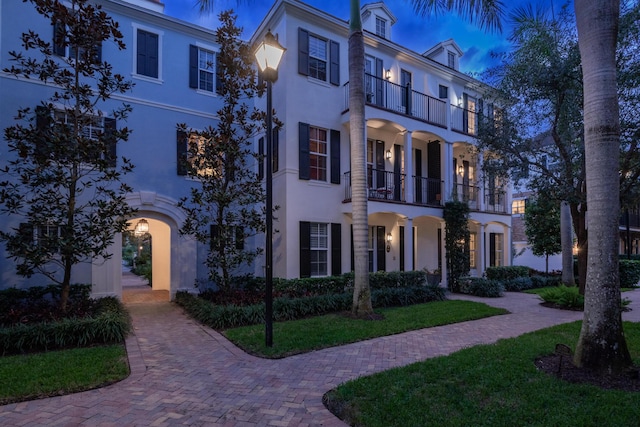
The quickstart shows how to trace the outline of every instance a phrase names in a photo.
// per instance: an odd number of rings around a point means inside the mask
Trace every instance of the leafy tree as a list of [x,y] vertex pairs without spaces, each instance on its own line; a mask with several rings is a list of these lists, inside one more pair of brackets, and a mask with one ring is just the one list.
[[35,108],[21,108],[17,113],[16,124],[5,129],[4,134],[10,150],[14,155],[0,172],[3,178],[0,184],[0,204],[2,213],[23,218],[20,227],[0,232],[0,237],[16,264],[18,273],[27,277],[39,272],[61,287],[61,308],[66,309],[73,267],[79,263],[113,256],[108,251],[116,233],[127,229],[127,220],[134,211],[126,204],[124,197],[132,189],[121,181],[123,176],[134,168],[128,159],[116,160],[115,149],[118,141],[126,141],[130,132],[127,128],[116,129],[116,120],[125,119],[131,109],[127,104],[114,109],[108,117],[102,115],[97,107],[113,95],[128,92],[133,85],[122,76],[114,73],[110,64],[100,59],[102,42],[112,39],[119,50],[125,48],[118,25],[99,6],[88,0],[28,0],[44,18],[49,19],[55,30],[53,44],[31,30],[22,34],[22,44],[25,51],[33,50],[39,53],[32,58],[15,51],[9,53],[14,65],[4,71],[22,79],[37,79],[48,86],[52,95]]
[[448,284],[450,291],[455,292],[459,292],[460,288],[460,278],[469,274],[470,268],[470,255],[469,250],[470,234],[468,226],[469,216],[470,211],[468,203],[461,201],[450,201],[445,203],[443,214],[445,225],[445,243]]
[[227,290],[231,288],[231,279],[243,265],[250,263],[262,252],[262,248],[249,248],[244,243],[247,238],[265,232],[264,211],[258,207],[266,199],[260,176],[255,173],[253,165],[263,160],[253,149],[252,140],[260,130],[265,118],[263,112],[249,107],[247,101],[262,94],[264,85],[258,85],[253,64],[254,59],[250,46],[240,40],[242,29],[236,26],[236,17],[231,10],[220,14],[221,25],[216,32],[216,41],[221,46],[216,61],[219,94],[223,100],[223,106],[217,111],[218,123],[200,131],[187,128],[184,124],[178,125],[188,142],[188,151],[184,163],[188,174],[198,182],[191,190],[190,196],[182,198],[178,205],[186,211],[187,217],[180,231],[184,234],[193,235],[198,241],[209,245],[210,249],[205,262],[211,279],[222,289]]
[[548,274],[548,260],[550,255],[560,253],[562,249],[560,237],[560,206],[558,202],[550,199],[541,194],[534,199],[529,201],[524,214],[525,230],[528,242],[531,245],[532,253],[537,256],[545,256],[546,264],[546,271]]

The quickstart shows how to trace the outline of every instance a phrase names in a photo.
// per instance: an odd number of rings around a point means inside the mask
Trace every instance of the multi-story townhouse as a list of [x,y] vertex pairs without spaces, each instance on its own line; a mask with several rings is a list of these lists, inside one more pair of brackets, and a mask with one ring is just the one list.
[[[139,210],[131,220],[132,228],[143,218],[148,222],[153,244],[153,289],[170,290],[172,296],[178,289],[192,289],[197,278],[206,278],[206,272],[200,261],[207,249],[197,245],[194,239],[180,235],[178,231],[186,216],[175,205],[180,198],[187,195],[194,181],[187,178],[178,166],[178,153],[181,145],[176,128],[177,123],[185,123],[196,129],[214,124],[221,101],[215,90],[215,53],[217,49],[214,32],[167,16],[163,12],[164,7],[158,0],[97,0],[106,12],[119,23],[126,49],[118,50],[114,43],[105,43],[101,50],[102,58],[113,65],[115,71],[136,84],[131,92],[114,97],[99,106],[108,119],[109,110],[125,102],[134,108],[126,122],[116,124],[133,130],[128,142],[118,144],[117,155],[131,159],[135,167],[134,172],[125,176],[126,182],[135,189],[127,198],[128,203]],[[20,41],[21,33],[31,30],[53,41],[53,27],[50,21],[37,14],[32,4],[11,0],[0,0],[0,69],[10,67],[8,51],[23,51]],[[36,79],[18,79],[0,71],[0,129],[14,124],[14,118],[19,107],[36,106],[51,95],[53,87],[43,85]],[[93,295],[121,294],[121,240],[118,236],[113,247],[113,258],[107,261],[80,265],[74,271],[73,283],[93,283]],[[47,283],[42,277],[34,276],[27,280],[15,275],[15,267],[2,246],[0,250],[0,275],[3,287]],[[2,228],[16,227],[21,218],[2,216]],[[10,156],[5,142],[0,149],[0,164]],[[34,56],[33,50],[26,53]]]
[[[445,270],[443,207],[446,201],[457,198],[470,203],[470,247],[472,275],[481,275],[487,266],[511,264],[511,236],[510,195],[507,186],[481,176],[482,154],[473,150],[479,113],[491,115],[494,108],[481,100],[490,88],[459,71],[460,48],[450,39],[420,54],[407,49],[391,38],[395,16],[382,2],[362,6],[366,49],[366,130],[370,239],[370,271]],[[250,40],[255,43],[270,29],[287,49],[279,69],[279,79],[273,84],[273,106],[284,125],[274,137],[273,185],[275,205],[279,206],[274,224],[274,276],[287,278],[330,275],[352,271],[348,81],[348,23],[296,0],[277,0]],[[135,191],[126,198],[138,211],[130,226],[146,219],[153,242],[153,288],[170,290],[171,295],[182,289],[192,290],[195,282],[208,276],[201,262],[208,250],[178,231],[185,217],[176,204],[196,182],[187,178],[179,160],[185,153],[185,135],[175,129],[178,122],[196,129],[211,125],[222,100],[216,94],[215,53],[218,49],[212,31],[166,16],[158,0],[96,0],[120,25],[128,49],[121,51],[108,44],[102,47],[102,57],[136,84],[130,93],[112,98],[103,107],[105,113],[116,103],[126,102],[134,108],[125,125],[134,130],[128,141],[118,146],[118,155],[130,158],[137,168],[125,178]],[[19,35],[29,29],[54,37],[51,23],[37,14],[30,5],[10,0],[0,0],[0,68],[9,67],[7,51],[21,51]],[[36,105],[54,90],[33,80],[23,80],[0,72],[0,128],[11,126],[18,107]],[[73,282],[94,283],[94,295],[121,295],[121,240],[116,236],[112,259],[76,269]],[[15,275],[15,268],[2,248],[0,254],[0,275],[4,286],[40,284],[35,276],[27,281]],[[2,227],[16,227],[21,219],[3,217]],[[263,259],[251,267],[258,277],[264,274]],[[9,156],[5,143],[0,150],[0,163]],[[265,152],[263,138],[256,139],[256,150]],[[263,237],[249,244],[262,245]],[[255,101],[263,108],[264,98]]]
[[[493,115],[493,107],[482,100],[491,89],[459,71],[459,60],[463,53],[453,40],[447,40],[420,54],[407,49],[393,40],[393,25],[397,19],[383,2],[365,4],[361,10],[365,35],[366,73],[366,136],[370,267],[370,271],[445,270],[443,207],[445,202],[454,198],[465,200],[471,208],[470,231],[471,275],[481,275],[487,266],[511,264],[511,238],[510,193],[508,187],[481,175],[482,154],[474,150],[479,114]],[[278,0],[262,21],[251,40],[257,43],[269,29],[287,50],[279,67],[279,79],[273,84],[273,105],[284,126],[278,134],[273,178],[274,204],[281,206],[274,227],[280,230],[274,241],[274,275],[278,277],[324,276],[352,270],[349,118],[348,91],[348,23],[296,0]]]

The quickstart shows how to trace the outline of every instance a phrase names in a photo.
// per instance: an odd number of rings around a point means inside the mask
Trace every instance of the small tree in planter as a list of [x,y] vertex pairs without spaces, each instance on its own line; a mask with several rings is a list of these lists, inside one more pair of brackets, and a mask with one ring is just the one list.
[[443,215],[445,222],[445,240],[446,262],[448,278],[448,287],[451,292],[459,292],[460,288],[460,278],[469,274],[470,266],[469,245],[470,235],[468,227],[469,209],[467,203],[460,201],[450,201],[445,203]]

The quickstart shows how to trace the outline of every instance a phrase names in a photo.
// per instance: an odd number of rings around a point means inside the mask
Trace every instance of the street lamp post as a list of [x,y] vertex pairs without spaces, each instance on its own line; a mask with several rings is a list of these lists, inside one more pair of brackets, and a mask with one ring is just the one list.
[[265,282],[266,286],[265,295],[265,343],[268,348],[273,346],[273,295],[272,291],[273,275],[273,190],[272,173],[273,169],[272,124],[272,83],[277,80],[277,69],[283,54],[286,49],[279,44],[277,40],[269,30],[260,44],[254,54],[263,77],[267,85],[267,105],[266,142],[267,146],[266,153],[266,206],[265,255],[266,259],[265,274]]

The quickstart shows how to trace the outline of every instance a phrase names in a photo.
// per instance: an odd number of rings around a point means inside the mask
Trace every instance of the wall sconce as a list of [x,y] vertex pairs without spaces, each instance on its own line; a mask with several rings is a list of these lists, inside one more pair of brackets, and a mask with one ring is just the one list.
[[390,248],[390,244],[392,240],[392,235],[391,233],[387,233],[386,238],[387,243],[386,250],[388,252],[390,252],[391,246]]
[[391,71],[392,70],[388,69],[386,70],[385,71],[385,77],[388,81],[391,77]]
[[461,164],[461,166],[458,166],[458,175],[463,176],[464,174],[464,168]]
[[391,160],[392,156],[392,154],[391,150],[387,150],[386,153],[386,158],[387,160]]

